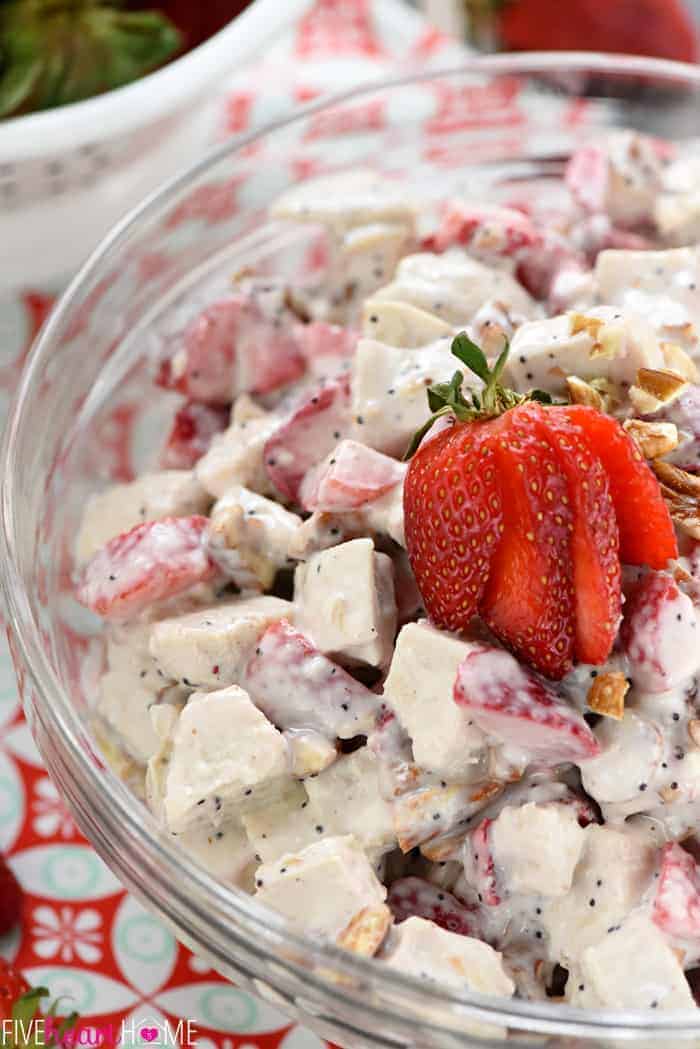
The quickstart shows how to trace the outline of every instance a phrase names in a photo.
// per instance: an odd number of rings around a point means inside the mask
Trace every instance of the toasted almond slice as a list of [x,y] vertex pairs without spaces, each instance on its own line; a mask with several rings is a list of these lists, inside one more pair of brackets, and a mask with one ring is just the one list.
[[677,343],[662,341],[660,347],[668,370],[677,374],[689,382],[694,383],[700,379],[700,374],[697,367],[692,359],[686,351]]
[[594,680],[588,692],[587,703],[591,710],[598,714],[618,720],[622,720],[624,713],[624,705],[626,693],[629,689],[629,684],[624,674],[618,671],[612,671],[598,675]]
[[578,312],[573,312],[569,314],[570,320],[570,334],[573,335],[584,332],[597,341],[601,329],[604,325],[604,320],[600,318],[594,318]]
[[636,385],[632,385],[629,390],[629,398],[633,408],[638,415],[650,415],[655,413],[663,407],[663,402],[658,399]]
[[691,719],[688,724],[688,733],[691,739],[696,746],[700,747],[700,719]]
[[687,380],[675,372],[668,370],[642,368],[638,370],[636,386],[665,405],[681,394],[688,386]]
[[685,533],[700,541],[700,506],[697,499],[681,496],[662,484],[661,488],[662,494],[666,502],[673,521]]
[[646,459],[654,459],[667,454],[678,447],[679,439],[677,428],[674,423],[650,422],[637,419],[630,419],[623,422],[623,427],[633,439]]
[[680,789],[677,787],[671,787],[670,785],[664,787],[659,790],[659,795],[665,803],[673,803],[680,795]]
[[589,406],[602,412],[604,403],[602,394],[592,386],[575,375],[571,375],[566,377],[566,382],[570,399],[573,404]]
[[338,935],[337,944],[341,947],[363,957],[372,957],[380,947],[392,923],[393,919],[391,911],[385,903],[366,907],[353,916],[346,928]]
[[696,499],[700,499],[700,477],[689,473],[670,463],[655,460],[651,465],[658,479],[670,490],[677,495],[686,496]]

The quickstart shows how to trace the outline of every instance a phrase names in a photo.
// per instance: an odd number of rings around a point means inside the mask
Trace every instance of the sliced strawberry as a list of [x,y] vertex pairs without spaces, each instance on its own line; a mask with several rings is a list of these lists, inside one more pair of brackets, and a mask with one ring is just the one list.
[[449,892],[418,877],[410,876],[393,881],[387,897],[387,903],[393,914],[395,921],[399,923],[412,916],[422,917],[449,931],[466,936],[476,936],[476,925],[475,914]]
[[161,466],[165,469],[191,469],[207,451],[214,436],[226,429],[229,423],[230,410],[226,407],[189,402],[181,407],[176,414],[161,456]]
[[309,511],[337,512],[352,511],[384,494],[402,481],[406,472],[406,466],[394,459],[353,440],[344,440],[334,448],[327,458],[313,468],[304,478],[299,491],[299,499],[302,506]]
[[469,834],[465,847],[465,870],[471,874],[470,882],[477,893],[481,902],[488,906],[497,906],[502,902],[497,890],[496,881],[495,864],[490,842],[490,830],[493,820],[486,818]]
[[312,728],[331,738],[350,739],[359,735],[366,735],[374,728],[380,709],[380,698],[316,649],[308,639],[285,620],[280,620],[269,627],[258,642],[255,652],[246,669],[245,684],[255,703],[276,726],[286,729]]
[[173,597],[195,585],[213,578],[217,570],[207,554],[204,541],[209,522],[206,517],[195,515],[187,517],[173,517],[141,524],[109,541],[85,566],[77,593],[78,600],[104,619],[122,620],[133,617],[155,602]]
[[294,334],[299,350],[306,362],[309,371],[318,375],[331,373],[348,364],[354,354],[360,333],[354,329],[312,320],[309,324],[300,324],[295,327]]
[[661,866],[654,899],[652,917],[654,923],[668,935],[686,940],[700,938],[700,871],[693,857],[678,844],[671,841],[662,847],[661,854]]
[[494,450],[502,496],[504,533],[492,560],[489,579],[480,608],[483,618],[496,635],[549,677],[561,678],[571,669],[574,646],[574,602],[570,539],[573,517],[566,478],[552,449],[533,433],[527,413],[516,407],[498,420],[499,431]]
[[670,690],[692,675],[697,665],[697,651],[699,632],[695,608],[690,597],[681,591],[671,574],[650,571],[628,593],[621,633],[622,647],[630,661],[632,676],[636,685],[646,691],[657,693]]
[[430,250],[440,253],[455,245],[460,245],[477,254],[501,257],[511,257],[526,248],[536,248],[542,243],[542,235],[528,216],[519,211],[497,205],[483,204],[472,205],[458,200],[448,203],[438,229],[432,238]]
[[189,323],[182,334],[177,337],[170,357],[162,362],[156,381],[159,385],[176,390],[194,401],[212,404],[228,404],[241,392],[265,394],[284,386],[302,376],[306,369],[306,361],[292,333],[296,318],[284,305],[279,288],[262,286],[249,288],[211,305]]
[[568,162],[565,173],[565,181],[575,199],[586,211],[595,213],[604,211],[609,178],[608,159],[603,148],[593,145],[585,145],[574,151]]
[[593,455],[583,440],[579,428],[572,422],[533,403],[520,409],[522,417],[530,420],[535,432],[552,447],[566,478],[573,517],[571,539],[575,610],[575,654],[578,661],[593,664],[603,664],[608,657],[617,634],[621,612],[621,594],[618,529],[606,473],[597,457]]
[[678,548],[673,524],[658,482],[634,443],[616,420],[592,408],[577,405],[547,409],[554,413],[562,414],[579,427],[585,444],[600,460],[607,473],[618,525],[620,541],[620,559],[624,564],[643,565],[658,569],[664,568],[669,560],[678,557]]
[[410,562],[429,615],[437,625],[450,630],[465,629],[476,613],[488,579],[490,560],[503,532],[501,499],[492,444],[494,423],[480,422],[465,426],[448,427],[423,444],[411,461],[404,485],[404,506],[406,541]]
[[160,386],[180,392],[192,400],[205,403],[228,404],[233,398],[235,370],[235,342],[243,306],[239,297],[233,297],[212,305],[191,321],[177,340],[171,356],[162,362],[156,380]]
[[303,401],[295,407],[268,439],[264,449],[264,463],[269,479],[282,496],[293,502],[297,500],[300,484],[305,474],[335,447],[348,427],[350,419],[350,388],[348,376],[342,376],[305,393]]
[[475,643],[459,667],[454,688],[454,701],[469,710],[469,715],[483,731],[505,742],[522,748],[536,761],[551,765],[594,757],[600,752],[599,744],[581,715],[570,707],[552,688],[538,678],[506,651]]

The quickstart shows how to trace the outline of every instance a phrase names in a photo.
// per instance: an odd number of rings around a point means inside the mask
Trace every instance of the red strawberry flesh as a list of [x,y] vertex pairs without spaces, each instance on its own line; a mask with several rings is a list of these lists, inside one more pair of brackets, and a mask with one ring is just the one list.
[[577,406],[548,408],[548,412],[565,416],[580,428],[583,440],[591,452],[599,458],[607,474],[618,525],[620,542],[620,558],[623,564],[644,565],[658,569],[665,568],[668,560],[678,557],[678,547],[673,524],[656,478],[634,443],[616,420],[592,408]]
[[483,731],[506,743],[520,747],[534,760],[549,765],[578,761],[597,756],[601,748],[582,716],[574,710],[547,685],[505,651],[481,644],[473,644],[470,651],[459,667],[454,688],[454,701],[469,711],[469,715]]
[[468,426],[449,427],[422,445],[412,460],[404,483],[404,509],[407,547],[412,568],[429,614],[438,626],[451,630],[465,629],[476,613],[488,579],[490,558],[500,539],[502,530],[502,514],[500,490],[497,483],[495,457],[492,445],[493,422],[481,422]]
[[551,678],[561,678],[571,669],[574,646],[574,603],[570,539],[573,517],[567,481],[550,446],[534,436],[526,414],[516,407],[498,420],[499,431],[494,446],[503,506],[504,534],[491,562],[491,570],[481,606],[482,617],[496,635],[537,669]]
[[575,656],[578,661],[593,664],[602,664],[607,660],[617,633],[621,612],[621,595],[618,528],[606,474],[599,459],[592,454],[583,439],[579,428],[569,420],[533,403],[522,408],[521,414],[529,418],[537,435],[551,446],[566,478],[573,517],[571,539],[575,609]]

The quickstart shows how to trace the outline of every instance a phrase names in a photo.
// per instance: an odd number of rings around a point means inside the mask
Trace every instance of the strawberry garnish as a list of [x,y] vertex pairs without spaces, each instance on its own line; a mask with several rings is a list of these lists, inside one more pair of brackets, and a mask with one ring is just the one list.
[[[482,380],[483,389],[462,392],[464,374],[457,370],[450,381],[430,386],[427,397],[433,415],[416,434],[406,457],[413,455],[404,485],[405,532],[409,558],[427,613],[438,626],[455,631],[467,629],[478,613],[497,637],[526,662],[551,679],[561,678],[571,669],[574,659],[600,665],[608,658],[619,626],[621,603],[620,562],[661,567],[678,552],[673,527],[658,482],[621,425],[593,408],[552,404],[550,396],[537,390],[521,396],[499,384],[508,354],[507,344],[492,369],[478,347],[462,332],[453,342],[452,353]],[[451,416],[453,424],[421,443],[437,418]]]
[[20,921],[22,905],[22,891],[16,877],[4,858],[0,855],[0,937],[12,930]]
[[598,664],[605,661],[616,636],[621,612],[619,538],[617,522],[606,473],[599,459],[592,454],[579,427],[562,413],[546,412],[533,403],[519,410],[541,439],[552,447],[567,481],[572,520],[571,547],[575,614],[575,657],[580,662]]
[[626,564],[643,565],[658,569],[664,568],[668,560],[678,557],[678,547],[672,521],[656,477],[641,455],[636,445],[614,419],[590,407],[576,405],[553,409],[556,413],[562,413],[580,428],[582,438],[592,453],[599,458],[607,474],[619,530],[621,561]]
[[481,614],[496,635],[551,677],[561,677],[571,668],[574,648],[574,597],[570,533],[574,525],[567,480],[551,447],[543,440],[522,408],[515,408],[500,419],[501,430],[495,442],[497,471],[502,492],[504,529],[501,541],[491,559],[488,583],[481,606]]

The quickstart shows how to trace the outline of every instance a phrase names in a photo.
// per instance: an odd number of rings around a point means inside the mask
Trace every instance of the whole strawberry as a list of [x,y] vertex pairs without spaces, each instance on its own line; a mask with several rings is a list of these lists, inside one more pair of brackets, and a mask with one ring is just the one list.
[[[501,386],[500,378],[507,359],[507,345],[492,370],[480,349],[463,332],[454,339],[451,352],[483,381],[482,391],[462,394],[463,372],[456,371],[450,382],[429,387],[428,400],[433,416],[417,434],[407,455],[413,454],[404,485],[405,532],[409,557],[427,612],[436,625],[455,632],[466,629],[476,614],[523,660],[551,679],[562,678],[575,661],[604,664],[616,637],[621,615],[620,562],[663,568],[678,552],[673,525],[656,479],[619,423],[590,407],[551,404],[550,396],[537,390],[523,396]],[[454,415],[454,423],[421,445],[436,416]]]
[[20,886],[14,874],[3,857],[0,855],[0,937],[12,930],[20,921],[23,896]]

